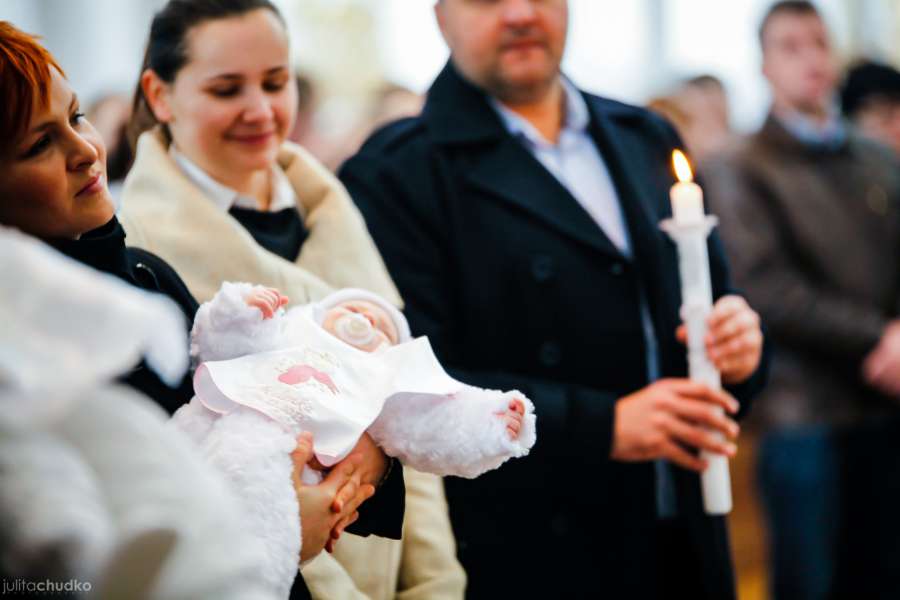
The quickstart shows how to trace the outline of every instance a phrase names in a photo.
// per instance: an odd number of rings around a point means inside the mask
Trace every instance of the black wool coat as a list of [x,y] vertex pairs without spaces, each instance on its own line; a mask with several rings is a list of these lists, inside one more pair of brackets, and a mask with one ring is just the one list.
[[[591,117],[590,132],[613,178],[631,237],[634,259],[625,258],[569,193],[505,128],[482,92],[465,80],[449,62],[430,90],[422,115],[393,123],[376,132],[338,173],[359,207],[403,297],[413,333],[429,336],[438,356],[452,373],[473,385],[523,391],[536,403],[538,440],[531,454],[472,481],[449,479],[445,482],[461,560],[469,575],[469,597],[560,597],[653,598],[671,592],[657,570],[657,532],[653,463],[622,463],[609,459],[616,400],[648,384],[640,305],[641,290],[645,290],[657,335],[661,370],[666,378],[686,375],[686,353],[673,334],[679,324],[680,290],[676,248],[658,228],[659,220],[670,216],[671,151],[682,144],[668,124],[645,110],[585,94]],[[675,469],[677,498],[682,517],[677,528],[678,559],[687,565],[687,579],[718,600],[734,596],[734,584],[724,520],[703,514],[698,476]],[[715,235],[709,245],[715,296],[732,293],[726,259]],[[733,391],[745,410],[765,378],[765,367]]]

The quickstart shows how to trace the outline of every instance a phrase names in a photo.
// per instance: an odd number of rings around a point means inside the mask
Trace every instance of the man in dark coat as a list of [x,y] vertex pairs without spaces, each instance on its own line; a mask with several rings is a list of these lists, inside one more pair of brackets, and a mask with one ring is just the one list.
[[[453,57],[431,88],[422,117],[399,121],[379,131],[341,169],[340,176],[360,208],[402,294],[414,333],[429,336],[439,357],[459,378],[480,386],[521,390],[537,404],[539,440],[531,455],[474,481],[447,480],[447,491],[461,559],[468,572],[470,598],[630,598],[686,597],[722,600],[735,596],[724,520],[704,515],[697,471],[703,468],[697,448],[733,455],[737,425],[719,409],[744,410],[765,376],[759,318],[740,297],[730,295],[727,267],[717,238],[709,243],[716,302],[708,347],[731,393],[717,392],[685,379],[686,361],[679,316],[680,292],[676,248],[657,227],[669,215],[670,155],[680,143],[670,126],[644,110],[581,93],[559,73],[568,20],[566,0],[477,2],[472,0],[440,0],[435,11]],[[727,435],[723,442],[709,428]]]

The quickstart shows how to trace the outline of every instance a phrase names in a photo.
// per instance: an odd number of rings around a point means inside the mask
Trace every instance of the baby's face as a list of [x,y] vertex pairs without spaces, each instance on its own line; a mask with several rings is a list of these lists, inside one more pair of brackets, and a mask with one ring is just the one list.
[[388,312],[374,303],[363,300],[352,300],[338,304],[327,311],[322,325],[325,330],[358,349],[368,352],[373,352],[383,344],[394,345],[398,342],[399,335],[396,327]]

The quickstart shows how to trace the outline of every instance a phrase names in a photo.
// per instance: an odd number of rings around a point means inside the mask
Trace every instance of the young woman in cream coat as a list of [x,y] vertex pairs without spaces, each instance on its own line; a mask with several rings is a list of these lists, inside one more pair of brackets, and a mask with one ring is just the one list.
[[[401,303],[397,292],[357,210],[338,181],[300,147],[284,142],[295,116],[296,99],[286,29],[277,9],[266,0],[171,0],[154,20],[136,101],[132,134],[137,140],[136,161],[123,190],[122,220],[130,244],[157,253],[175,267],[200,302],[210,299],[223,281],[249,281],[280,289],[296,304],[318,299],[335,287],[363,287]],[[376,537],[343,536],[332,555],[322,554],[303,568],[303,578],[315,598],[462,598],[466,577],[458,564],[440,479],[406,470],[407,506],[402,542]],[[358,449],[365,454],[371,484],[380,481],[387,469],[386,457],[365,436]]]

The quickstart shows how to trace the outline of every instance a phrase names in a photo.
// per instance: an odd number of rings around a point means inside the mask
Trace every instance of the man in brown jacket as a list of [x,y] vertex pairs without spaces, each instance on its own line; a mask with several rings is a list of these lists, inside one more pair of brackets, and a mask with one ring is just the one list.
[[900,283],[900,167],[889,151],[863,140],[841,122],[832,106],[838,71],[824,22],[810,2],[777,2],[767,14],[760,29],[764,74],[772,87],[772,110],[761,130],[704,174],[713,210],[721,219],[721,234],[734,268],[734,278],[767,323],[776,347],[771,383],[755,408],[767,427],[760,454],[760,484],[770,523],[775,598],[900,597],[896,572],[900,559],[900,520],[894,516],[900,493],[900,409],[900,321],[897,314]]

